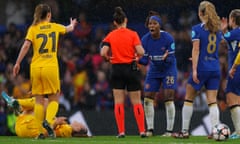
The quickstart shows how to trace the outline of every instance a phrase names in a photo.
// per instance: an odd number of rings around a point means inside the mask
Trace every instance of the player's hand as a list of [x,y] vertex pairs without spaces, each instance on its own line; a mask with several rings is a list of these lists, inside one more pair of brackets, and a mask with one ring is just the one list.
[[167,49],[163,56],[163,60],[165,60],[167,58],[168,54],[168,50]]
[[27,96],[28,95],[32,96],[32,91],[28,91],[30,92],[27,92]]
[[236,70],[235,68],[231,68],[229,71],[229,77],[232,78],[234,77]]
[[57,125],[66,124],[67,123],[66,120],[68,118],[64,117],[56,117],[53,124],[53,128],[56,128]]
[[16,63],[13,68],[13,76],[16,77],[16,76],[19,72],[20,68],[20,65],[17,63]]
[[228,25],[228,19],[224,17],[221,19],[221,30],[224,32],[226,32]]
[[199,80],[197,77],[197,71],[193,71],[193,81],[198,84],[199,84],[200,81]]
[[57,125],[66,124],[67,122],[66,123],[67,118],[65,117],[56,117],[54,121],[53,127],[55,128]]
[[74,18],[70,18],[70,23],[73,27],[74,28],[77,24],[78,23],[76,18],[72,19]]

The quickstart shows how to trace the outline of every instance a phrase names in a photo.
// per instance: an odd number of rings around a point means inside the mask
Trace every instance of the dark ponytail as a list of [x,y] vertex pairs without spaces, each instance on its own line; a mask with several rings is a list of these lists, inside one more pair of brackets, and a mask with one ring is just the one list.
[[232,17],[235,22],[236,25],[239,26],[240,26],[240,9],[235,9],[231,11],[230,16],[231,17]]
[[113,16],[113,20],[118,24],[122,24],[123,23],[125,18],[126,18],[126,14],[125,13],[122,9],[122,8],[118,6],[119,7],[115,7],[115,11]]

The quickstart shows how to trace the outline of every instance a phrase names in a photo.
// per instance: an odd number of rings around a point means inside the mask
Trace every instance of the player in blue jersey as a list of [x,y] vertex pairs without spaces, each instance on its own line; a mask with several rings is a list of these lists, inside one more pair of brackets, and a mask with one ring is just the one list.
[[148,136],[152,136],[154,128],[154,98],[157,92],[159,92],[161,84],[162,84],[163,91],[165,104],[167,124],[166,131],[162,136],[171,136],[173,130],[175,115],[175,110],[174,99],[176,87],[177,79],[177,71],[175,53],[175,45],[173,37],[167,32],[161,30],[162,23],[160,17],[158,13],[154,11],[150,11],[148,16],[146,20],[146,25],[150,31],[142,37],[142,43],[145,50],[145,54],[139,61],[140,64],[147,65],[149,62],[149,69],[146,76],[144,84],[144,107],[147,125],[148,130],[147,133]]
[[210,118],[211,125],[213,126],[219,123],[219,111],[216,99],[220,82],[220,64],[219,60],[218,55],[219,44],[222,39],[222,36],[220,30],[220,19],[217,13],[214,5],[210,2],[206,1],[202,1],[199,6],[198,14],[201,21],[201,23],[196,25],[192,27],[192,42],[193,46],[192,51],[192,72],[189,78],[188,83],[186,87],[186,92],[184,104],[182,110],[182,128],[181,132],[175,134],[174,137],[179,138],[189,138],[189,126],[193,111],[193,102],[196,96],[198,91],[204,86],[206,90],[206,94],[208,103]]
[[229,16],[229,25],[232,29],[231,31],[227,31],[228,24],[227,23],[227,19],[223,18],[222,23],[222,29],[224,33],[224,37],[228,44],[228,64],[229,74],[227,82],[226,92],[226,96],[227,104],[230,109],[232,121],[235,129],[235,131],[230,137],[231,139],[235,139],[240,138],[240,67],[237,66],[240,64],[240,55],[239,51],[240,45],[240,9],[235,9],[233,10],[232,10]]

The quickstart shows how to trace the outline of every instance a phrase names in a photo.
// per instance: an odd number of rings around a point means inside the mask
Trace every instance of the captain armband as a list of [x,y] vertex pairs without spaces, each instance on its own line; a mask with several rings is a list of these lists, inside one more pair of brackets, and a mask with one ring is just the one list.
[[239,65],[240,65],[240,53],[238,53],[236,58],[235,59],[234,64]]

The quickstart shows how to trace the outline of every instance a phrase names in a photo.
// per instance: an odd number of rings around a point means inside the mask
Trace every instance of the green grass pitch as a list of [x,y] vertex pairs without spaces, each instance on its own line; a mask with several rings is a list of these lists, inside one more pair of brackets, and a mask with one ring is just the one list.
[[37,140],[30,138],[21,138],[14,136],[0,136],[0,144],[218,144],[240,144],[240,139],[231,140],[229,139],[225,141],[220,141],[210,140],[205,136],[192,136],[188,139],[177,139],[170,137],[163,137],[157,136],[145,138],[141,138],[138,136],[126,136],[125,138],[119,139],[114,136],[95,136],[87,138],[81,138],[77,137],[71,138],[59,138],[53,139],[47,138],[43,140]]

